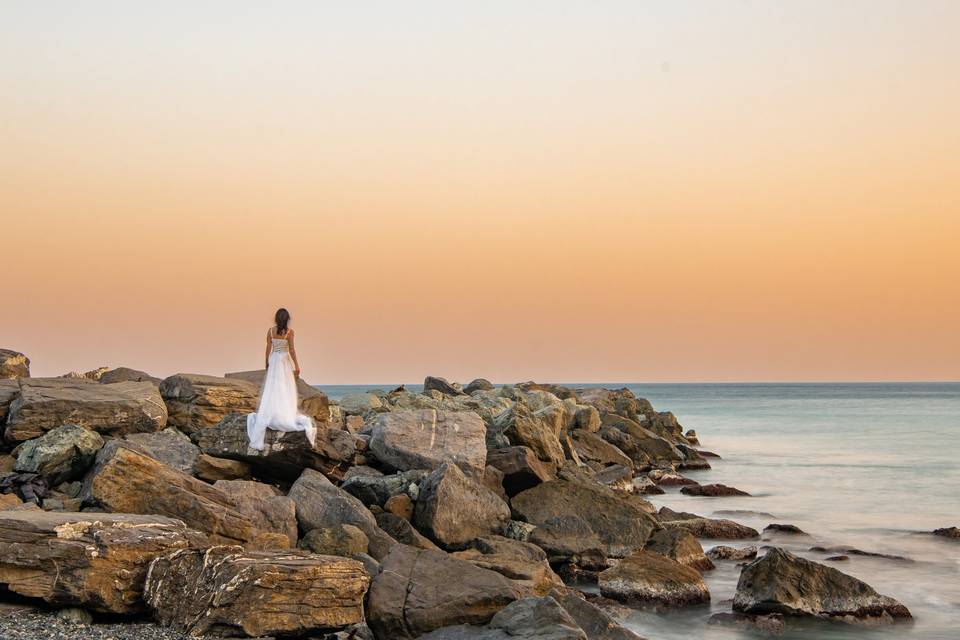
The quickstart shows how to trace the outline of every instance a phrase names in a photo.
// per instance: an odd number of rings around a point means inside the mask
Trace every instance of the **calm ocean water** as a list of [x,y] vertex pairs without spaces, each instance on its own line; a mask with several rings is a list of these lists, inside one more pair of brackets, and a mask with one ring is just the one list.
[[[749,498],[695,498],[673,492],[652,498],[653,503],[705,515],[727,510],[760,512],[772,515],[742,514],[729,517],[759,529],[772,522],[793,523],[810,533],[810,539],[776,539],[776,543],[810,559],[823,561],[824,555],[808,551],[811,546],[849,545],[866,551],[905,556],[909,562],[855,556],[832,566],[866,581],[879,592],[898,598],[917,618],[912,625],[865,629],[836,624],[795,631],[783,637],[837,639],[909,638],[947,640],[960,638],[960,543],[927,535],[934,528],[960,525],[960,383],[874,384],[609,384],[580,386],[630,387],[638,396],[648,398],[658,410],[672,410],[685,428],[697,429],[703,447],[724,456],[710,471],[690,473],[697,481],[729,484],[754,494]],[[729,610],[739,572],[733,563],[723,563],[717,570],[704,574],[713,598],[712,606],[683,610],[667,615],[644,611],[635,613],[626,624],[652,640],[711,639],[724,640],[754,636],[705,624],[711,613]],[[321,387],[334,398],[374,386]],[[706,549],[716,542],[703,540]]]

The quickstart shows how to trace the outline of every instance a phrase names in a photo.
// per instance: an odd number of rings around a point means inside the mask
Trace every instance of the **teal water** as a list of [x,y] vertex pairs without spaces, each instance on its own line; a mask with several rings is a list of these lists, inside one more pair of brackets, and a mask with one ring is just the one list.
[[[928,532],[939,527],[960,526],[960,383],[870,384],[608,384],[583,386],[628,387],[659,409],[673,411],[685,428],[697,429],[703,447],[724,456],[708,471],[688,474],[702,482],[721,482],[750,492],[754,497],[724,498],[696,498],[673,492],[651,498],[655,504],[709,516],[724,510],[763,512],[773,516],[742,514],[730,517],[760,530],[771,522],[794,523],[811,535],[803,539],[779,538],[773,542],[811,559],[823,562],[824,555],[808,551],[811,546],[849,545],[866,551],[905,556],[913,562],[859,557],[832,566],[866,581],[881,593],[897,598],[913,612],[914,624],[870,629],[833,624],[791,631],[784,638],[904,638],[950,640],[960,639],[960,542],[932,537]],[[705,575],[713,600],[711,606],[663,614],[639,610],[626,621],[630,627],[653,640],[697,638],[724,640],[756,636],[705,624],[711,613],[729,610],[740,569],[732,563],[725,563]],[[371,386],[322,387],[334,398]],[[716,542],[703,540],[706,549]]]

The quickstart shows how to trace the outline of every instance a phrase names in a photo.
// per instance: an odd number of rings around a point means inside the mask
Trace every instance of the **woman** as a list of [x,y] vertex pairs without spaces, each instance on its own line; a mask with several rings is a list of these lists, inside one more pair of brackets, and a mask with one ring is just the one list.
[[294,331],[289,327],[290,315],[286,309],[280,307],[275,314],[275,326],[270,328],[267,333],[265,358],[266,370],[260,394],[260,398],[257,412],[247,416],[247,430],[251,448],[263,451],[265,432],[267,428],[279,431],[304,431],[312,446],[315,441],[315,425],[310,417],[298,413],[298,401],[297,378],[301,372],[294,345]]

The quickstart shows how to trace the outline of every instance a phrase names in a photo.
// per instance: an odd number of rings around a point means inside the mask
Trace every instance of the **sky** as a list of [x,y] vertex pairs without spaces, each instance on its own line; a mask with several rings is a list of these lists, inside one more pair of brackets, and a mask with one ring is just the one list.
[[0,3],[0,235],[3,266],[0,346],[27,353],[36,377],[106,366],[130,366],[162,377],[179,372],[218,373],[262,367],[264,334],[278,305],[291,311],[304,379],[317,384],[415,382],[430,374],[463,381],[482,376],[495,381],[780,381],[960,380],[960,2],[925,1],[403,2],[6,2]]

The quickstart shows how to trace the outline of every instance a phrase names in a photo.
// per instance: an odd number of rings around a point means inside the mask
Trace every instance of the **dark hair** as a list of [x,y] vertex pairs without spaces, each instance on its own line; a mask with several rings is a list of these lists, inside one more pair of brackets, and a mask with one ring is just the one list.
[[277,330],[277,335],[282,336],[287,332],[290,315],[288,311],[284,308],[281,308],[276,311],[275,318],[275,322]]

